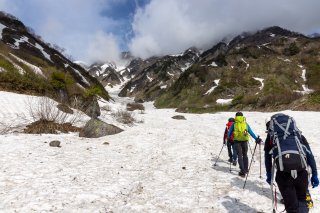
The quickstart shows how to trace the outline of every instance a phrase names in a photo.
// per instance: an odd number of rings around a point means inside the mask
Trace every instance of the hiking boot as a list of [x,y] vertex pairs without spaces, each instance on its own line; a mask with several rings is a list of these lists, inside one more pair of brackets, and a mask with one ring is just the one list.
[[231,158],[227,160],[229,161],[228,162],[232,163],[233,160]]
[[233,166],[236,166],[237,165],[237,161],[235,160],[232,162]]
[[239,176],[244,178],[245,177],[245,173],[240,171],[238,174]]

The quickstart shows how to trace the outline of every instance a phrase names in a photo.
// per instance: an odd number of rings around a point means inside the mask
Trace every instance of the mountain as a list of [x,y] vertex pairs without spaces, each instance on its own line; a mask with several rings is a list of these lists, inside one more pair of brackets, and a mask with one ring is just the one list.
[[315,110],[320,109],[320,85],[318,81],[320,74],[320,39],[312,39],[299,33],[293,32],[277,27],[270,27],[254,33],[244,33],[236,37],[228,43],[220,42],[201,54],[198,61],[192,65],[189,69],[182,73],[176,81],[161,95],[154,98],[156,107],[174,107],[181,111],[206,111],[229,110],[255,110],[304,109]]
[[121,84],[122,80],[123,82],[123,76],[120,74],[124,71],[121,69],[125,69],[125,67],[119,67],[119,68],[113,63],[94,63],[96,64],[92,64],[87,70],[90,75],[98,79],[104,86],[111,85]]
[[[121,65],[112,62],[100,63],[95,63],[87,68],[87,72],[92,76],[96,78],[105,86],[109,86],[122,85],[122,89],[119,94],[119,96],[124,97],[126,96],[135,97],[135,100],[144,101],[153,100],[157,97],[179,77],[181,73],[182,73],[198,60],[200,53],[200,51],[195,48],[190,48],[182,53],[175,55],[169,55],[162,57],[152,57],[145,60],[139,58],[135,58],[128,52],[123,52],[121,58],[123,61]],[[79,64],[83,64],[80,61]]]
[[287,30],[277,26],[273,26],[254,32],[245,32],[235,37],[229,41],[223,40],[202,53],[195,48],[191,48],[180,54],[160,57],[152,57],[146,60],[134,58],[128,66],[116,77],[120,80],[121,76],[127,80],[118,96],[134,97],[137,102],[149,101],[155,101],[155,106],[161,108],[167,107],[178,108],[178,111],[187,112],[202,112],[226,110],[268,110],[272,111],[283,109],[320,110],[320,85],[318,81],[320,74],[320,38],[311,38],[300,33]]
[[29,28],[28,28],[20,21],[14,17],[1,11],[0,14],[0,89],[3,90],[36,95],[45,95],[65,103],[72,105],[77,99],[77,106],[90,114],[98,115],[99,111],[97,107],[95,95],[98,95],[108,101],[110,97],[98,80],[88,74],[84,68],[72,62],[57,50],[56,45],[51,45],[46,43]]
[[190,67],[194,63],[198,60],[200,53],[196,48],[191,48],[180,54],[176,55],[169,55],[162,57],[153,57],[146,60],[138,59],[132,60],[127,69],[127,78],[131,79],[125,84],[125,85],[119,94],[119,96],[126,96],[135,97],[135,100],[140,101],[149,101],[153,100],[160,95],[176,81],[182,73]]
[[309,35],[308,36],[308,37],[313,38],[319,38],[320,37],[320,33],[313,33]]

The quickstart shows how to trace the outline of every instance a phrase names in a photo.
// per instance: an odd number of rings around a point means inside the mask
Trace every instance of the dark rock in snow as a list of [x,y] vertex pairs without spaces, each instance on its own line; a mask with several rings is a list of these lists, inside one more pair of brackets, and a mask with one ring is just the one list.
[[183,116],[181,115],[177,115],[172,117],[174,119],[181,120],[185,120],[187,119]]
[[93,138],[103,137],[103,136],[115,134],[122,132],[123,130],[111,124],[108,124],[98,119],[92,118],[93,119],[89,120],[80,132],[79,135],[80,137]]
[[60,147],[61,142],[57,140],[53,140],[55,141],[51,141],[49,144],[49,146],[54,147],[59,147],[60,149],[61,145]]

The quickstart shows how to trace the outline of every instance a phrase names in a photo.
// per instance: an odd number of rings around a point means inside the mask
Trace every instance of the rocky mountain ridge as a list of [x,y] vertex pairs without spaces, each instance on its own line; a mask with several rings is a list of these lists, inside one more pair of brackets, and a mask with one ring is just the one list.
[[318,37],[306,36],[300,33],[290,31],[277,26],[273,26],[256,32],[244,33],[235,37],[229,42],[220,42],[204,52],[192,48],[179,55],[171,55],[160,57],[152,57],[146,60],[134,59],[122,72],[127,74],[127,81],[119,95],[134,97],[136,101],[155,101],[155,107],[174,107],[181,111],[208,111],[244,109],[267,110],[289,109],[314,110],[319,108],[320,101],[320,85],[317,80],[320,74],[320,41]]

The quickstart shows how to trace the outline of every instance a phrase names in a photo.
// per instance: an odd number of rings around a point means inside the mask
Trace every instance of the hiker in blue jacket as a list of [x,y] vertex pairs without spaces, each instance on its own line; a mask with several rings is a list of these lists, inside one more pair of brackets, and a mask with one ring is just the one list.
[[[306,169],[297,173],[297,177],[293,179],[292,174],[282,171],[277,170],[275,179],[284,201],[285,206],[287,213],[304,213],[308,212],[308,207],[312,207],[313,203],[312,202],[311,197],[308,191],[308,173]],[[306,156],[306,163],[310,167],[312,171],[311,184],[313,188],[319,186],[319,181],[317,175],[317,169],[315,160],[308,143],[305,137],[301,134],[301,145],[304,152]],[[272,156],[270,152],[273,148],[272,140],[269,131],[265,141],[265,148],[264,146],[265,156],[265,163],[267,179],[265,180],[271,185],[272,175]],[[269,130],[270,121],[270,117],[266,121],[266,129]]]
[[246,121],[246,118],[244,117],[242,112],[237,112],[235,117],[235,121],[231,126],[228,132],[228,138],[229,140],[233,132],[234,134],[234,146],[235,146],[238,157],[238,162],[240,170],[239,175],[241,177],[245,177],[245,174],[248,173],[248,155],[247,157],[248,147],[249,135],[250,135],[254,138],[256,143],[261,143],[261,139],[255,135],[250,127]]

